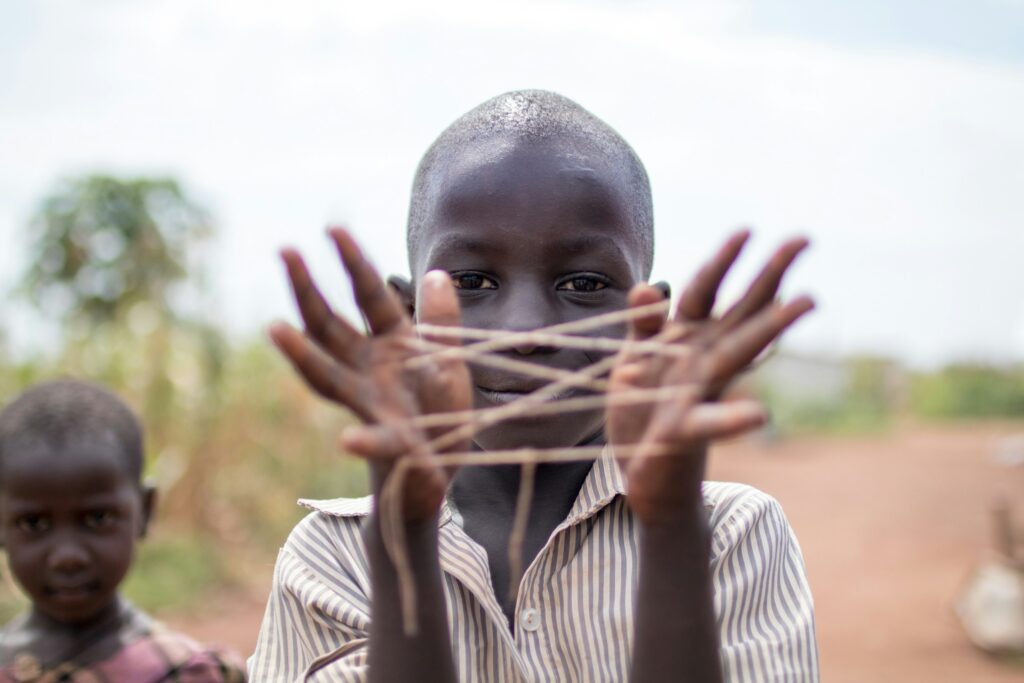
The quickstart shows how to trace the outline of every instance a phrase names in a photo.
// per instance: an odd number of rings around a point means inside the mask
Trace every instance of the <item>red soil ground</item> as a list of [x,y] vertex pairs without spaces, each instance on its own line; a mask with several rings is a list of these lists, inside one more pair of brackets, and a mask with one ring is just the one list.
[[[713,456],[711,478],[746,482],[767,491],[781,501],[802,545],[815,598],[823,679],[833,683],[909,681],[989,683],[1024,681],[1024,668],[996,663],[970,646],[953,614],[952,603],[974,567],[992,553],[991,505],[999,495],[1014,503],[1018,523],[1024,524],[1024,467],[1011,468],[996,463],[991,457],[1000,438],[1015,431],[1010,426],[974,426],[949,428],[908,428],[875,438],[790,440],[769,447],[746,441],[721,447]],[[202,616],[181,615],[167,620],[203,639],[227,643],[248,654],[253,648],[269,582],[269,568],[264,568],[267,577],[253,595],[225,596]]]

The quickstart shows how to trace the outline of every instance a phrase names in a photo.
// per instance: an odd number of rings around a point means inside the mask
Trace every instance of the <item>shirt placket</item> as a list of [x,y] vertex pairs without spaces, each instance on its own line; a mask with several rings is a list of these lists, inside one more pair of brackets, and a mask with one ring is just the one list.
[[527,668],[508,629],[506,619],[494,593],[486,553],[481,546],[471,539],[457,523],[449,519],[439,530],[445,540],[440,544],[439,553],[442,570],[465,586],[474,599],[478,600],[502,641],[502,646],[508,650],[523,683],[530,680],[527,674]]

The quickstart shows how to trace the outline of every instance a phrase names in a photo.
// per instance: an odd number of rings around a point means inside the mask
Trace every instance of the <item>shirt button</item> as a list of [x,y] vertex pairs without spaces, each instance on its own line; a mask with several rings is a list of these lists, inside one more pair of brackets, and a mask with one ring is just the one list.
[[520,623],[523,629],[529,632],[533,632],[539,629],[540,625],[540,618],[538,610],[531,608],[527,608],[522,611],[520,615]]

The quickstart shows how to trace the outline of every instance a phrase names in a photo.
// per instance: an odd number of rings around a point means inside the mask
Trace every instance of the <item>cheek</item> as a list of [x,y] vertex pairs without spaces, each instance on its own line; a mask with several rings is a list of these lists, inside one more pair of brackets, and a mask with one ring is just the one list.
[[130,533],[120,533],[96,538],[91,545],[93,555],[104,580],[119,583],[126,575],[134,559],[136,540],[135,535]]
[[9,543],[6,548],[7,559],[11,572],[18,583],[29,592],[33,592],[35,586],[40,584],[45,571],[47,554],[45,545],[41,543],[30,544],[18,543]]
[[459,300],[462,327],[486,329],[499,329],[505,327],[502,323],[503,315],[501,302],[496,297],[465,298]]

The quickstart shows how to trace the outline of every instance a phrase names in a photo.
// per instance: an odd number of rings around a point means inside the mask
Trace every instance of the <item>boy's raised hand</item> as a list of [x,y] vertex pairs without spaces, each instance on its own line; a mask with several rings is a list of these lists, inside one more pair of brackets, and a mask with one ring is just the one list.
[[[345,449],[369,461],[374,492],[378,494],[397,457],[421,457],[425,461],[406,476],[401,509],[408,522],[422,521],[437,513],[450,481],[451,472],[429,462],[433,455],[425,448],[431,435],[410,425],[409,420],[419,415],[470,409],[472,400],[468,369],[460,359],[446,358],[408,368],[406,361],[422,352],[416,350],[414,325],[395,294],[390,290],[347,231],[335,228],[329,231],[353,287],[354,296],[370,331],[365,334],[332,310],[316,286],[300,255],[292,249],[281,252],[305,328],[305,334],[282,322],[270,328],[271,338],[311,389],[328,400],[348,408],[365,424],[350,428],[341,435]],[[438,325],[458,326],[460,319],[459,305],[449,275],[437,272],[425,275],[419,297],[418,321]],[[464,450],[469,443],[452,445],[454,449]]]
[[[656,314],[632,320],[629,338],[643,340],[656,337],[690,351],[682,356],[655,355],[624,349],[610,377],[609,393],[660,387],[684,387],[688,389],[671,399],[640,405],[609,405],[607,425],[613,448],[637,447],[636,455],[621,462],[628,484],[628,498],[633,511],[647,524],[673,523],[680,514],[689,515],[700,505],[707,442],[739,434],[762,425],[766,416],[756,401],[716,402],[726,386],[786,329],[815,305],[808,296],[783,304],[774,301],[784,274],[808,242],[804,239],[794,239],[782,244],[752,283],[743,297],[719,318],[711,313],[721,283],[749,237],[748,231],[736,233],[700,271],[684,291],[670,320]],[[659,301],[664,294],[652,286],[641,284],[630,291],[630,306],[641,306]]]

